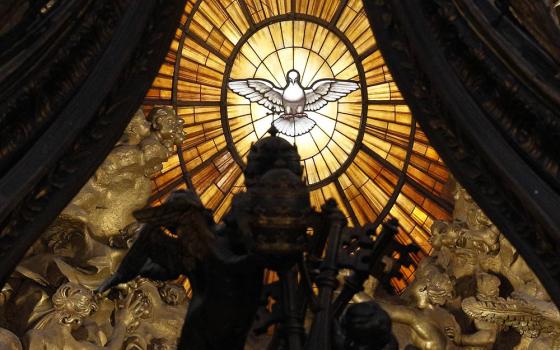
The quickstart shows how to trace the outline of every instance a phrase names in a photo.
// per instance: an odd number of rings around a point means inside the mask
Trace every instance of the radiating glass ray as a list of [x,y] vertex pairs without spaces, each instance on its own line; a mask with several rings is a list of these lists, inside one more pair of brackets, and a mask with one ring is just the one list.
[[[176,188],[186,188],[182,178],[189,175],[204,204],[214,211],[216,221],[221,220],[230,207],[233,195],[244,190],[242,169],[252,143],[266,136],[273,121],[279,117],[263,106],[248,100],[224,87],[230,79],[266,78],[279,88],[284,88],[288,71],[295,68],[300,73],[302,86],[306,89],[319,79],[353,80],[359,83],[360,89],[337,101],[328,103],[319,110],[305,112],[316,124],[309,132],[296,136],[279,135],[297,146],[302,158],[306,180],[310,187],[312,204],[318,208],[329,198],[335,198],[351,225],[364,224],[377,220],[381,212],[399,220],[400,226],[397,240],[418,245],[423,251],[411,257],[417,262],[430,252],[429,233],[431,224],[436,220],[449,218],[451,207],[446,185],[450,177],[445,166],[412,116],[377,46],[360,0],[339,1],[297,0],[189,0],[167,55],[146,97],[144,108],[146,114],[156,105],[171,105],[184,121],[187,136],[180,150],[188,175],[183,174],[179,155],[172,155],[154,178],[153,205],[158,205]],[[400,269],[405,279],[392,279],[391,284],[400,292],[412,279],[415,270],[413,266]]]
[[258,23],[268,18],[275,16],[281,15],[287,13],[291,11],[291,0],[245,0],[250,13],[254,21]]

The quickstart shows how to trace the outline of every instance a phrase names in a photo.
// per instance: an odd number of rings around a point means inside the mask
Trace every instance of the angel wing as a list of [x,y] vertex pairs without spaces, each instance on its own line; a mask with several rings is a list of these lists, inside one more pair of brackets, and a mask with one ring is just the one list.
[[[140,231],[136,240],[122,261],[116,272],[97,288],[97,292],[103,292],[118,284],[127,282],[137,276],[142,276],[157,280],[167,280],[174,279],[185,272],[185,265],[186,257],[197,257],[208,252],[208,248],[205,244],[214,238],[211,227],[214,223],[211,212],[207,210],[194,192],[186,190],[177,190],[160,206],[146,208],[135,211],[133,214],[138,221],[144,224]],[[190,236],[188,242],[195,247],[183,247],[181,238],[174,235],[180,230],[186,230]]]
[[359,86],[355,81],[345,80],[324,79],[316,81],[310,88],[304,90],[306,98],[305,111],[316,111],[324,107],[327,103],[336,101],[359,88]]
[[270,110],[275,110],[280,112],[284,111],[282,95],[283,91],[275,86],[269,81],[262,79],[248,79],[244,80],[233,80],[228,82],[228,86],[231,90],[240,95],[269,109]]

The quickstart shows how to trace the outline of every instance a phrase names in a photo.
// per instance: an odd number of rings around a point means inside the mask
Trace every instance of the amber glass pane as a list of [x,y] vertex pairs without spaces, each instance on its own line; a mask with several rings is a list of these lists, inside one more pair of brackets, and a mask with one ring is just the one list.
[[[281,91],[287,86],[287,73],[293,69],[299,71],[301,87],[308,89],[323,78],[356,82],[358,88],[335,101],[330,101],[318,109],[304,111],[314,124],[310,129],[292,136],[280,135],[298,147],[313,205],[318,208],[329,198],[335,198],[351,225],[365,224],[391,217],[398,218],[400,225],[397,241],[408,244],[414,242],[422,251],[411,258],[416,262],[430,252],[430,227],[435,220],[450,218],[451,205],[445,188],[450,176],[445,166],[414,119],[377,47],[375,38],[364,11],[362,0],[337,1],[303,0],[189,0],[168,53],[145,99],[144,109],[146,113],[155,106],[170,105],[185,122],[186,138],[178,154],[172,156],[154,178],[153,204],[157,205],[175,189],[185,187],[185,178],[189,178],[206,206],[213,210],[217,221],[221,220],[230,207],[233,195],[244,190],[242,170],[252,143],[266,136],[271,124],[279,118],[280,114],[231,90],[227,85],[231,80],[264,79]],[[415,266],[402,267],[403,278],[390,281],[397,291],[403,290],[413,277]]]

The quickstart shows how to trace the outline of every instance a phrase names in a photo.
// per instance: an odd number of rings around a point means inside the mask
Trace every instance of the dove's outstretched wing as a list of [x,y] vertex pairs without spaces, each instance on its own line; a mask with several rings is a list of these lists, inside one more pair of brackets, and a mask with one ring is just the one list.
[[359,88],[359,86],[356,82],[347,80],[322,79],[317,81],[309,88],[305,90],[306,102],[304,110],[309,111],[316,111],[324,107],[327,103],[336,101]]
[[263,79],[248,79],[244,80],[233,80],[227,83],[229,88],[236,93],[247,98],[252,102],[255,102],[271,110],[275,110],[279,112],[284,112],[282,95],[283,91],[282,89],[278,88],[268,81]]

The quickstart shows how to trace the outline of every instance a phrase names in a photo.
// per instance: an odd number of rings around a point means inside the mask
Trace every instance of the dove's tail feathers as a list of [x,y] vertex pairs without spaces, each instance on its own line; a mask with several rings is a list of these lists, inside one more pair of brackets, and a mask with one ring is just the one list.
[[275,126],[279,133],[283,134],[290,137],[297,136],[304,134],[308,132],[316,125],[315,121],[306,116],[302,117],[288,118],[280,118],[274,121],[273,125]]

